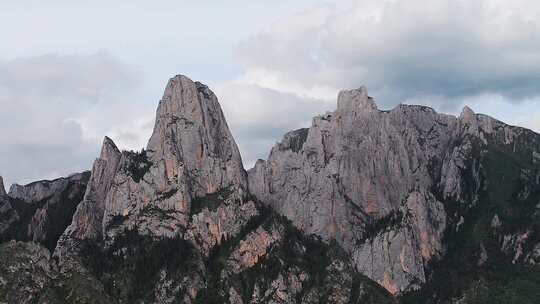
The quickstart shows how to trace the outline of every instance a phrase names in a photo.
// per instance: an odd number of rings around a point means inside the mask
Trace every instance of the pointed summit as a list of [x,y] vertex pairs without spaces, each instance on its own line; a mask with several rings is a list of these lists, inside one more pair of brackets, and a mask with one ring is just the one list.
[[475,119],[476,117],[474,112],[470,107],[466,106],[465,106],[462,111],[460,117],[461,120],[466,123],[471,123],[476,120]]
[[193,197],[201,196],[234,184],[245,188],[247,181],[246,173],[243,168],[239,151],[226,122],[216,96],[208,87],[185,76],[179,75],[170,79],[166,87],[163,97],[158,106],[155,126],[147,147],[152,159],[156,163],[163,162],[166,171],[175,174],[187,174],[194,179],[192,185]]
[[6,194],[5,190],[2,176],[0,176],[0,197],[5,196],[6,196]]
[[101,151],[100,156],[100,158],[104,160],[109,160],[113,155],[117,157],[120,153],[120,151],[115,144],[109,137],[105,136],[103,142]]
[[361,86],[360,88],[351,90],[344,90],[339,92],[337,104],[338,110],[343,110],[356,112],[359,111],[369,111],[378,110],[375,102],[372,98],[368,96],[368,92],[366,86]]

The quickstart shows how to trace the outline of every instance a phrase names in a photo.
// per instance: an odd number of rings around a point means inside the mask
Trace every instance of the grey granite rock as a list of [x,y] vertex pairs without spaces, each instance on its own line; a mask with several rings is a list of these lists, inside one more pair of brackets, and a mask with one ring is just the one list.
[[199,197],[231,185],[246,186],[246,174],[243,168],[239,151],[225,120],[216,96],[208,87],[198,82],[194,82],[186,76],[180,75],[171,79],[167,85],[163,97],[158,106],[154,130],[147,147],[153,163],[162,165],[166,171],[166,176],[169,180],[176,176],[179,180],[190,178],[184,181],[188,184],[189,196]]
[[76,249],[76,245],[82,240],[89,239],[98,239],[103,234],[101,229],[105,202],[105,199],[110,189],[120,161],[121,153],[111,139],[105,136],[100,156],[94,163],[83,200],[78,206],[71,223],[61,237],[58,242],[55,252],[55,256],[62,257],[72,250]]
[[[106,137],[100,158],[96,160],[87,192],[83,201],[75,214],[72,224],[66,231],[57,251],[58,256],[73,244],[86,239],[103,240],[109,244],[114,242],[116,236],[126,230],[136,229],[142,234],[157,237],[174,237],[184,235],[189,226],[191,205],[194,199],[216,193],[226,188],[233,188],[238,200],[242,201],[247,192],[247,178],[237,146],[230,132],[216,97],[205,85],[195,82],[184,76],[179,75],[169,80],[162,99],[158,106],[154,130],[146,149],[140,152],[119,151],[111,140]],[[190,234],[193,238],[199,232],[191,230]],[[206,240],[213,244],[217,240]]]
[[[425,265],[444,253],[442,238],[447,225],[447,216],[441,200],[472,201],[465,195],[463,172],[468,168],[473,148],[469,136],[485,142],[495,128],[507,128],[503,124],[483,115],[477,115],[467,106],[460,117],[439,114],[429,107],[401,105],[389,111],[380,111],[363,86],[359,89],[339,92],[336,112],[315,117],[310,128],[290,132],[273,148],[267,161],[260,160],[248,171],[249,190],[262,201],[290,219],[303,231],[321,236],[326,240],[336,239],[352,256],[359,270],[395,294],[419,288],[421,283],[426,281]],[[505,134],[505,142],[511,141],[512,132],[510,128]],[[476,185],[481,185],[476,175]],[[479,172],[477,166],[471,171]]]
[[13,225],[19,220],[19,216],[17,212],[13,207],[9,199],[5,196],[0,196],[0,239],[5,240],[10,238],[7,235]]

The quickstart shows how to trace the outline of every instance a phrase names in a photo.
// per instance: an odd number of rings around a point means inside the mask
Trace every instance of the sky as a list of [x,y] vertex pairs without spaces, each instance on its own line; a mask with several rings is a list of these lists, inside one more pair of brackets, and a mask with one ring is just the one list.
[[381,109],[389,109],[400,103],[428,105],[441,112],[458,115],[464,105],[469,105],[475,112],[487,114],[509,123],[540,131],[540,2],[532,0],[433,0],[429,1],[351,0],[272,0],[203,0],[199,1],[165,0],[70,1],[66,0],[1,0],[0,5],[0,171],[7,185],[54,178],[89,169],[97,156],[104,136],[110,136],[120,148],[138,150],[145,146],[153,127],[155,111],[168,79],[179,73],[209,85],[218,96],[229,125],[242,153],[244,164],[248,168],[259,158],[266,158],[272,146],[289,130],[310,126],[312,116],[334,110],[338,91],[366,85]]

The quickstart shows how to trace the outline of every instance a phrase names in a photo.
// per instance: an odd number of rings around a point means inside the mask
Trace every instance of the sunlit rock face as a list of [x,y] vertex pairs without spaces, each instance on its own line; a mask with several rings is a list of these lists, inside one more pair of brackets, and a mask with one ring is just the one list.
[[155,127],[147,147],[152,162],[164,168],[166,180],[161,182],[170,182],[176,177],[180,182],[188,185],[189,197],[202,196],[232,185],[238,186],[242,188],[246,188],[246,176],[237,146],[228,127],[220,106],[214,93],[206,86],[198,82],[194,82],[184,76],[177,76],[169,81],[163,97],[158,106]]
[[[65,235],[65,240],[103,239],[107,242],[112,242],[117,234],[127,229],[135,229],[144,234],[158,237],[163,236],[172,237],[184,234],[190,220],[189,215],[193,199],[215,193],[226,188],[235,189],[241,201],[247,188],[247,178],[237,146],[230,132],[216,97],[205,85],[191,80],[185,76],[179,75],[169,80],[162,99],[159,103],[154,130],[146,149],[140,152],[120,152],[110,138],[105,138],[101,155],[95,162],[90,183],[85,198]],[[58,253],[60,254],[64,246],[60,246]]]

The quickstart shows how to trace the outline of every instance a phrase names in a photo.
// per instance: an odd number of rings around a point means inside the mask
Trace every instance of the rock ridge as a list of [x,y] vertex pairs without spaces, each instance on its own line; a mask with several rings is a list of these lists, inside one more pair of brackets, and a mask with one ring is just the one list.
[[438,113],[430,107],[402,104],[389,111],[378,111],[374,100],[369,97],[365,86],[356,90],[341,91],[338,96],[336,111],[315,117],[310,128],[302,130],[304,136],[299,136],[297,131],[289,132],[271,150],[267,161],[257,161],[252,169],[248,170],[249,190],[260,200],[288,218],[305,233],[318,235],[327,241],[336,240],[351,255],[358,270],[383,286],[393,294],[399,294],[420,288],[427,281],[428,265],[444,255],[443,237],[448,225],[454,225],[453,214],[447,214],[448,201],[465,203],[477,199],[481,189],[478,185],[474,196],[469,196],[470,187],[481,184],[481,167],[467,168],[477,149],[486,150],[493,144],[511,145],[521,130],[507,125],[488,116],[476,114],[467,106],[459,117]]
[[[191,211],[198,198],[206,197],[230,188],[239,201],[243,201],[247,193],[247,174],[243,168],[239,151],[226,122],[216,96],[206,85],[196,82],[183,75],[177,75],[169,80],[157,109],[154,129],[146,148],[141,151],[120,151],[109,137],[105,137],[100,157],[95,161],[90,180],[84,199],[74,216],[73,221],[58,244],[55,255],[62,256],[70,252],[77,252],[78,244],[85,240],[103,241],[107,244],[113,244],[116,238],[127,230],[136,230],[141,234],[156,237],[181,237],[190,229]],[[222,212],[233,212],[233,209]]]

